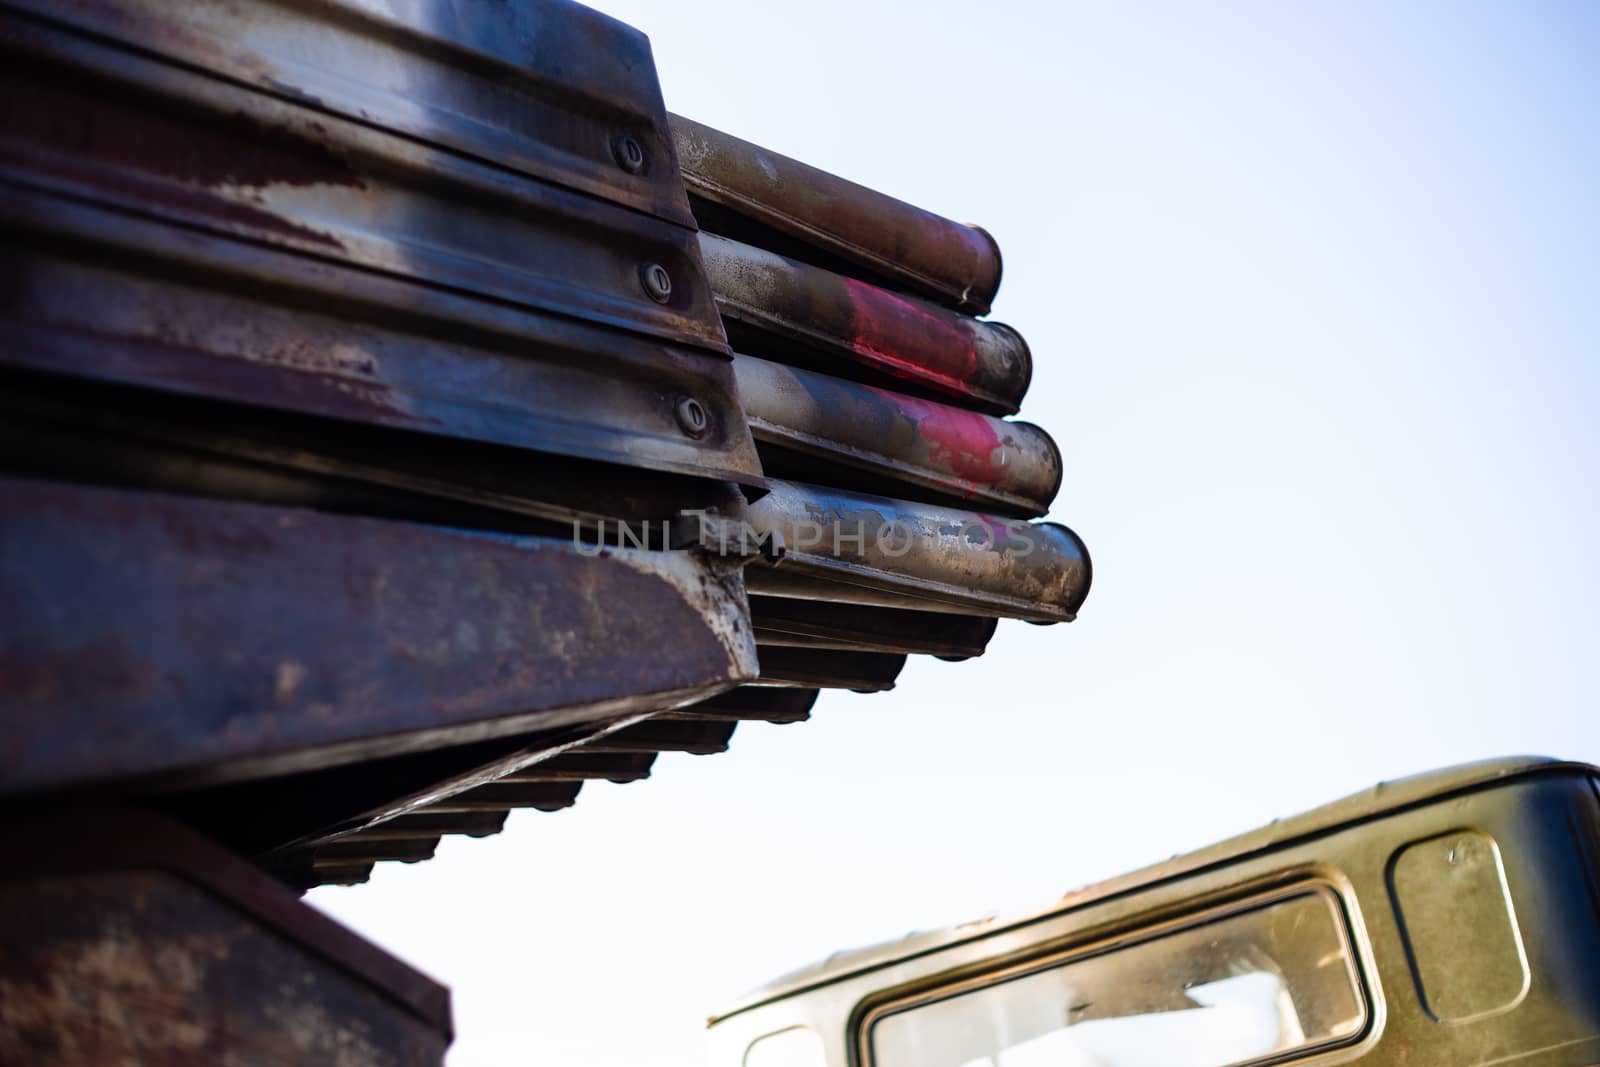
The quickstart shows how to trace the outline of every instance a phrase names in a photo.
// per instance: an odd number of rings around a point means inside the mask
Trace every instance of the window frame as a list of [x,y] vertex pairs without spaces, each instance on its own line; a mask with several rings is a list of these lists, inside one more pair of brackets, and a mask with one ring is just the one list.
[[884,1018],[1073,963],[1110,954],[1301,897],[1319,896],[1329,907],[1340,946],[1345,954],[1361,1014],[1359,1024],[1353,1033],[1217,1067],[1261,1067],[1298,1062],[1361,1043],[1371,1034],[1376,1014],[1374,996],[1343,893],[1327,878],[1312,878],[1219,900],[1215,896],[1177,914],[1142,923],[1135,917],[1115,929],[1063,944],[1061,938],[1022,959],[997,965],[991,961],[957,971],[953,977],[920,981],[910,990],[876,997],[857,1008],[850,1023],[852,1060],[856,1067],[889,1067],[879,1061],[872,1044],[872,1028]]

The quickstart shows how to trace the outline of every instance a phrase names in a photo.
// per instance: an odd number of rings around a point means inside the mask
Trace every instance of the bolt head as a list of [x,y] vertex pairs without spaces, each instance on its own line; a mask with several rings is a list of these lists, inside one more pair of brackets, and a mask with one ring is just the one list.
[[641,269],[641,283],[647,295],[656,302],[664,304],[669,301],[672,293],[672,279],[665,267],[657,263],[647,263]]
[[675,413],[680,427],[684,433],[692,438],[699,438],[705,434],[710,424],[710,418],[704,406],[693,397],[681,397],[677,403]]
[[619,134],[612,139],[611,148],[613,156],[619,167],[630,174],[640,174],[645,167],[645,153],[637,139],[627,134]]

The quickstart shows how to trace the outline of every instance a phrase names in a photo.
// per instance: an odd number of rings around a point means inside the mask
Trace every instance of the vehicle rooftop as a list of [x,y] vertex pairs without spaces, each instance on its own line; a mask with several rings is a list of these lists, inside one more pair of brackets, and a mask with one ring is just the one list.
[[1475,762],[1384,782],[1338,800],[1192,852],[1070,892],[1041,907],[993,914],[976,920],[835,953],[756,988],[727,1010],[711,1018],[711,1025],[746,1010],[844,978],[916,956],[1050,918],[1092,904],[1296,842],[1457,794],[1533,775],[1568,774],[1600,775],[1600,769],[1584,763],[1525,755]]

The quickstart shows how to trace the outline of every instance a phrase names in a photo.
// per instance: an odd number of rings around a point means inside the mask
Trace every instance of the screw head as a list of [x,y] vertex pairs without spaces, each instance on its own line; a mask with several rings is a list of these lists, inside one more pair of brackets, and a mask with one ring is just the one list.
[[710,424],[709,416],[703,405],[696,398],[686,396],[679,399],[674,410],[678,423],[683,432],[692,438],[698,438],[704,435]]
[[665,267],[657,263],[647,263],[641,269],[641,283],[648,296],[656,302],[664,304],[670,299],[672,291],[672,279]]
[[645,163],[645,153],[637,139],[627,134],[619,134],[612,139],[611,148],[614,159],[623,170],[631,174],[638,174],[643,170]]

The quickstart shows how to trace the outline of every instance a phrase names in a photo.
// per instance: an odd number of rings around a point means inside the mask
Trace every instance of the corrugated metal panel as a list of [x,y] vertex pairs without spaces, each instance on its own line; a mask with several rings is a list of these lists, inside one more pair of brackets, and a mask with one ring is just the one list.
[[[420,433],[760,485],[760,471],[739,408],[725,342],[675,172],[646,44],[637,34],[564,3],[379,10],[352,1],[324,6],[108,1],[80,6],[32,5],[36,17],[0,9],[0,312],[9,340],[1,364]],[[598,160],[611,141],[607,130],[654,145],[649,175]],[[518,36],[537,40],[514,75],[485,69]],[[602,50],[579,65],[545,47],[570,36]],[[677,411],[692,401],[700,418],[687,430]],[[616,110],[614,95],[633,97],[631,110]],[[339,38],[353,51],[340,63]]]
[[[496,167],[599,197],[683,226],[693,227],[673,153],[649,41],[641,32],[569,0],[532,0],[489,6],[469,0],[238,0],[173,4],[166,0],[97,0],[65,4],[52,0],[8,0],[4,6],[126,45],[318,112],[378,126]],[[624,150],[623,137],[636,142],[637,162]]]
[[742,499],[738,489],[728,483],[572,459],[530,458],[514,449],[481,447],[413,432],[309,417],[263,416],[250,408],[118,386],[93,385],[54,376],[0,371],[0,466],[35,476],[124,485],[172,492],[469,527],[572,536],[573,523],[592,533],[603,523],[625,522],[654,532],[652,543],[659,547],[659,523],[683,509],[722,509]]

